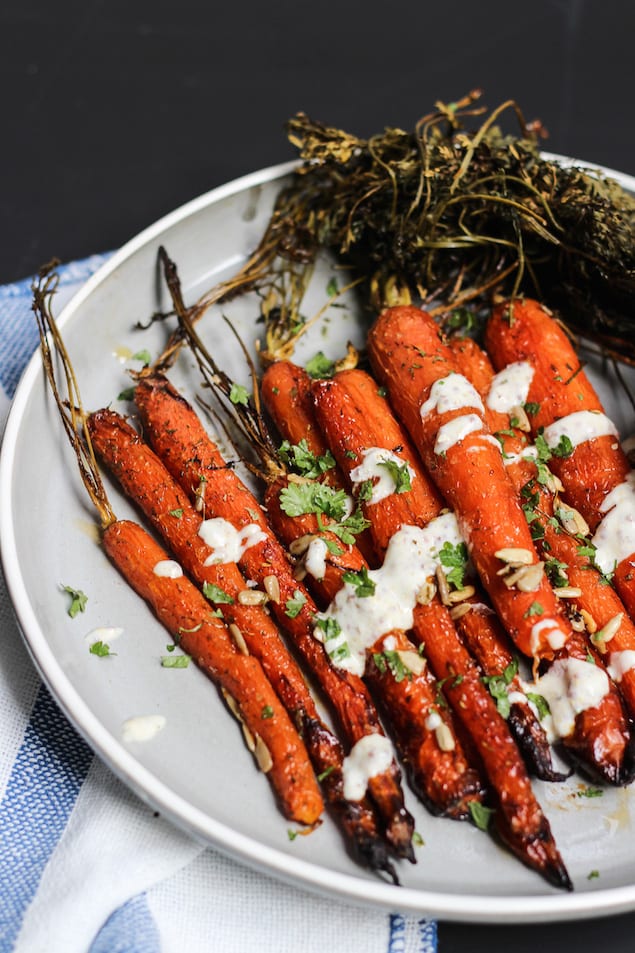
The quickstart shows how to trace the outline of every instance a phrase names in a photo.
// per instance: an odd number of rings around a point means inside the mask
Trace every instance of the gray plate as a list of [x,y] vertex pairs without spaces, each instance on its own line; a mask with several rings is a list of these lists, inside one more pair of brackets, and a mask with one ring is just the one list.
[[[596,799],[578,798],[579,778],[561,785],[535,785],[577,889],[570,896],[552,889],[471,825],[430,818],[410,795],[407,801],[426,844],[418,849],[418,865],[402,865],[400,889],[357,867],[346,854],[336,828],[327,820],[313,835],[289,840],[287,823],[277,811],[267,783],[242,745],[239,730],[210,684],[195,667],[169,671],[158,664],[169,639],[151,614],[110,566],[96,542],[95,521],[45,386],[37,354],[21,380],[6,429],[0,467],[0,503],[2,558],[11,596],[30,652],[48,686],[72,722],[121,779],[174,822],[235,857],[290,882],[351,901],[458,920],[531,921],[595,916],[635,908],[635,790],[613,790]],[[157,272],[157,248],[163,243],[179,265],[188,301],[233,272],[261,236],[276,193],[290,165],[261,171],[199,198],[153,225],[116,254],[71,301],[59,318],[88,409],[117,404],[117,396],[129,383],[125,368],[140,366],[129,357],[143,348],[157,355],[167,332],[159,324],[142,333],[133,326],[167,303]],[[361,342],[365,331],[349,300],[344,308],[332,308],[326,318],[327,335],[317,328],[298,351],[299,359],[320,349],[338,357],[346,340]],[[243,361],[218,313],[209,314],[199,327],[220,363],[239,379],[248,380]],[[635,428],[616,385],[600,367],[591,369],[609,410],[625,434]],[[131,716],[165,715],[166,727],[147,743],[123,743],[122,723]],[[112,646],[118,655],[103,660],[88,653],[89,632],[114,625],[125,630]],[[227,311],[248,341],[256,338],[257,303],[247,298],[234,303]],[[60,583],[82,589],[90,597],[86,612],[71,621]],[[173,381],[192,396],[199,381],[190,359],[184,357],[174,370]],[[337,273],[325,262],[313,280],[315,311],[322,302],[328,279]],[[114,508],[120,517],[134,516],[127,502],[109,485]],[[635,191],[635,180],[620,175],[621,182]],[[590,870],[599,870],[600,878],[589,879]]]

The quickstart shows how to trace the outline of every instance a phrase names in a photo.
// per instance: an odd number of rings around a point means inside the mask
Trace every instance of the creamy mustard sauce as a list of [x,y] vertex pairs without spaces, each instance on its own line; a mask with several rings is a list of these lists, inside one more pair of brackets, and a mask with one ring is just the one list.
[[428,399],[421,405],[420,412],[422,418],[426,417],[434,411],[441,415],[446,412],[469,407],[475,408],[482,412],[485,410],[479,394],[471,383],[462,375],[458,373],[451,374],[434,382],[431,388]]
[[253,523],[245,526],[238,530],[228,521],[220,517],[216,517],[202,521],[198,534],[213,551],[205,561],[205,565],[223,564],[237,562],[248,548],[266,540],[266,535],[257,524]]
[[386,771],[393,762],[393,751],[391,742],[383,735],[375,733],[364,736],[353,747],[343,763],[343,777],[344,797],[351,801],[360,801],[364,796],[368,786],[368,781],[373,777]]
[[549,671],[534,682],[522,685],[527,692],[539,694],[546,699],[551,713],[541,720],[550,741],[568,737],[574,731],[576,715],[586,710],[597,707],[609,691],[609,680],[605,670],[600,666],[574,657],[555,661]]
[[183,575],[182,567],[176,561],[167,559],[157,562],[153,568],[153,572],[156,576],[174,579],[179,578]]
[[324,540],[320,538],[317,538],[312,540],[307,549],[304,561],[304,566],[307,573],[320,582],[324,577],[326,572],[326,557],[328,552],[328,548]]
[[502,413],[510,413],[513,408],[526,404],[529,391],[534,374],[534,368],[529,362],[519,361],[510,364],[493,377],[486,400],[489,409]]
[[440,455],[446,453],[450,448],[459,443],[468,435],[483,428],[483,422],[481,418],[475,414],[467,414],[455,418],[440,427],[437,434],[434,449],[435,454]]
[[[439,552],[446,540],[455,546],[463,542],[454,513],[448,513],[434,519],[424,528],[405,525],[391,538],[381,569],[369,570],[368,576],[375,584],[374,595],[359,597],[354,586],[348,582],[340,589],[326,611],[317,616],[322,619],[334,618],[339,624],[341,633],[325,641],[327,651],[337,666],[359,675],[364,673],[367,652],[381,636],[393,630],[409,630],[412,626],[417,594],[427,580],[434,575],[439,564]],[[315,634],[318,639],[323,640],[322,630],[316,627]]]
[[564,417],[545,427],[543,433],[546,442],[550,449],[556,447],[563,436],[568,437],[574,448],[585,442],[606,435],[618,437],[618,432],[612,421],[604,413],[593,411],[578,411]]
[[635,473],[630,473],[626,480],[613,489],[605,498],[600,508],[601,512],[606,514],[597,529],[592,542],[595,547],[594,561],[604,574],[613,572],[616,566],[635,552]]
[[124,742],[144,742],[150,740],[164,728],[167,720],[164,715],[147,715],[132,717],[124,722],[122,728],[122,736]]
[[376,447],[370,447],[361,452],[362,462],[352,470],[349,475],[354,486],[369,480],[374,481],[371,495],[367,503],[374,504],[393,494],[396,489],[396,483],[394,478],[387,467],[381,465],[390,462],[401,468],[406,466],[411,482],[415,476],[415,472],[409,464],[390,450]]
[[620,682],[625,674],[629,671],[635,669],[635,651],[631,650],[624,650],[610,653],[607,669],[610,676],[615,682]]
[[554,651],[559,649],[565,644],[567,637],[559,627],[559,623],[554,618],[545,618],[535,623],[532,627],[530,635],[530,644],[534,652],[536,651],[541,642],[541,636],[543,632],[548,631],[547,640],[550,646]]

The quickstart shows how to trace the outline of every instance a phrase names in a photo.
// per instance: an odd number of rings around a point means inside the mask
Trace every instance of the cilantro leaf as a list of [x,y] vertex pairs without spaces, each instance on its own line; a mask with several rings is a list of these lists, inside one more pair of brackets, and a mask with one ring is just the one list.
[[305,368],[310,377],[314,379],[331,378],[335,372],[335,363],[324,355],[323,351],[320,351],[306,363]]
[[286,608],[284,613],[291,619],[295,618],[300,612],[307,601],[305,596],[300,590],[296,589],[293,595],[293,598],[288,599],[285,604]]
[[80,612],[84,612],[87,601],[87,597],[83,591],[74,588],[70,586],[62,585],[63,590],[71,595],[71,602],[68,610],[68,614],[71,618],[75,618]]
[[377,466],[387,469],[395,484],[395,494],[403,493],[411,490],[411,477],[409,468],[407,463],[399,464],[396,461],[389,459],[378,461]]
[[464,582],[464,576],[467,568],[468,560],[468,555],[467,546],[464,541],[455,545],[446,540],[438,553],[439,560],[442,566],[451,570],[445,574],[449,585],[453,585],[458,589],[462,589]]
[[344,582],[354,586],[357,597],[369,597],[375,594],[376,585],[374,581],[369,577],[367,568],[364,566],[358,572],[348,571],[342,574],[342,578]]
[[279,499],[283,511],[288,515],[293,517],[313,513],[326,515],[336,520],[341,519],[345,514],[348,501],[348,497],[344,489],[338,490],[321,483],[291,483],[281,490]]
[[98,640],[91,644],[89,648],[89,652],[99,657],[106,657],[111,656],[117,654],[112,652],[111,651],[109,645],[100,640]]
[[545,571],[552,585],[556,588],[568,586],[569,581],[565,571],[569,565],[553,557],[545,560]]
[[384,674],[388,668],[397,683],[401,683],[405,678],[412,679],[413,673],[404,662],[398,651],[394,650],[386,650],[382,652],[373,654],[373,661],[380,673]]
[[528,692],[527,695],[528,701],[534,704],[538,712],[539,719],[542,719],[550,713],[550,708],[547,701],[543,695],[536,693]]
[[233,383],[230,390],[229,399],[235,405],[242,405],[247,406],[249,401],[249,395],[247,389],[242,385]]
[[167,668],[183,669],[188,667],[191,660],[190,656],[183,654],[176,655],[162,656],[161,659],[161,666]]
[[539,616],[544,613],[544,609],[540,603],[534,600],[523,615],[523,618],[529,618],[535,616]]
[[557,445],[551,448],[552,455],[558,458],[567,458],[573,454],[574,447],[570,438],[566,434],[562,434]]
[[203,586],[203,593],[205,597],[216,604],[234,604],[234,598],[218,586],[212,583],[206,582]]
[[469,810],[471,819],[477,828],[482,831],[487,831],[492,817],[495,811],[476,801],[471,801],[469,804]]
[[335,459],[329,449],[322,456],[317,456],[309,449],[307,441],[304,437],[298,444],[293,445],[288,441],[284,440],[279,449],[279,453],[284,462],[308,479],[316,479],[336,465]]

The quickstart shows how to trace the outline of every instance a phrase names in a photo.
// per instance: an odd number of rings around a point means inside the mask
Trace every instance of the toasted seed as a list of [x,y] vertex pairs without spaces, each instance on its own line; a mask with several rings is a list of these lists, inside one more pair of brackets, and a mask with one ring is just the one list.
[[248,606],[263,605],[267,600],[267,596],[265,592],[255,589],[247,589],[239,592],[237,598],[239,604]]
[[306,567],[304,562],[299,562],[295,567],[293,573],[293,578],[297,581],[302,581],[306,577],[307,573]]
[[270,751],[260,736],[256,736],[255,747],[255,757],[258,764],[263,773],[270,771],[273,765],[273,760]]
[[241,721],[242,732],[246,742],[248,748],[250,752],[255,753],[256,747],[256,741],[252,733],[245,723]]
[[426,659],[417,652],[413,650],[397,650],[397,654],[407,669],[414,675],[418,675],[422,674],[426,667]]
[[586,609],[581,609],[580,614],[582,617],[586,630],[591,634],[595,633],[598,627],[596,622],[590,613]]
[[270,600],[276,604],[280,602],[280,585],[277,576],[273,575],[264,576],[263,583],[265,591]]
[[455,743],[454,738],[450,729],[446,723],[443,722],[435,728],[435,735],[439,748],[443,751],[451,751],[455,749]]
[[495,553],[496,557],[507,564],[514,566],[530,565],[533,561],[535,557],[533,553],[529,550],[521,548],[504,548]]
[[623,619],[624,613],[621,612],[616,615],[604,626],[593,634],[592,639],[602,653],[606,650],[606,645],[617,633],[621,625]]
[[541,561],[530,566],[524,567],[518,571],[520,578],[517,579],[516,586],[520,591],[527,592],[534,592],[540,587],[544,574],[544,565]]
[[292,541],[289,547],[289,552],[294,556],[299,556],[305,553],[314,539],[319,537],[315,534],[306,534]]
[[512,407],[510,413],[510,417],[514,418],[516,422],[516,428],[524,432],[531,432],[531,425],[527,413],[522,405],[517,405]]
[[238,704],[234,698],[225,688],[221,688],[222,694],[228,707],[234,716],[238,721],[242,723],[242,716]]
[[589,525],[583,517],[577,510],[565,503],[559,502],[556,512],[557,516],[565,530],[574,535],[588,535],[590,531]]
[[440,565],[437,566],[435,574],[436,578],[439,595],[441,600],[444,605],[450,605],[449,601],[450,591],[446,576],[443,569]]
[[242,655],[249,655],[250,653],[241,630],[234,622],[229,625],[229,630],[235,643]]
[[579,587],[567,586],[557,587],[553,590],[557,597],[563,599],[572,598],[576,598],[582,595],[582,591]]
[[437,592],[437,587],[431,580],[427,580],[424,584],[418,591],[416,595],[416,600],[419,605],[427,605],[431,603]]
[[475,595],[475,588],[470,585],[457,590],[451,591],[448,596],[449,604],[452,605],[460,603]]
[[451,618],[455,621],[459,619],[466,614],[471,611],[471,603],[464,602],[459,604],[452,607],[449,613]]

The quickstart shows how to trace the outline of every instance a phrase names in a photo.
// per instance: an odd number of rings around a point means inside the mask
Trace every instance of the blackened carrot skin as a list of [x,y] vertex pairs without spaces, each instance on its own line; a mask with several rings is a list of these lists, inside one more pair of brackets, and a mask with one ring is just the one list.
[[[164,377],[143,378],[136,388],[135,397],[146,437],[173,476],[194,500],[202,477],[206,480],[205,499],[206,515],[226,518],[237,530],[255,523],[264,534],[266,540],[246,549],[239,563],[245,575],[263,587],[265,576],[276,575],[280,591],[280,601],[269,605],[278,623],[291,637],[298,651],[314,675],[337,714],[341,728],[351,746],[369,733],[384,733],[375,705],[361,679],[332,665],[321,642],[314,637],[314,617],[317,607],[310,595],[294,577],[288,557],[269,525],[255,497],[226,463],[189,404]],[[397,856],[414,859],[412,840],[415,822],[405,807],[398,764],[394,761],[388,770],[370,779],[368,791],[382,819],[386,839]],[[300,612],[291,618],[286,610],[287,602],[296,599],[299,590],[305,600]]]
[[223,622],[212,614],[208,603],[196,587],[184,576],[173,579],[154,573],[155,565],[170,557],[147,532],[132,521],[118,521],[108,526],[103,535],[103,548],[133,589],[147,602],[178,644],[208,676],[234,700],[242,720],[258,746],[263,743],[272,760],[267,772],[286,816],[303,824],[314,825],[322,812],[322,799],[303,744],[289,718],[255,658],[238,653]]
[[121,416],[108,409],[89,415],[88,425],[95,450],[117,478],[124,490],[139,506],[184,568],[200,587],[212,582],[235,601],[221,604],[225,623],[237,625],[251,654],[260,661],[268,677],[303,739],[330,809],[344,834],[346,846],[355,858],[374,869],[384,870],[396,881],[396,876],[379,833],[373,811],[367,799],[354,803],[344,798],[343,783],[344,753],[340,742],[319,717],[304,679],[269,615],[257,606],[241,605],[238,594],[246,589],[246,583],[236,564],[204,565],[211,551],[198,534],[202,519],[185,494],[150,448]]

